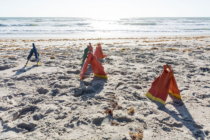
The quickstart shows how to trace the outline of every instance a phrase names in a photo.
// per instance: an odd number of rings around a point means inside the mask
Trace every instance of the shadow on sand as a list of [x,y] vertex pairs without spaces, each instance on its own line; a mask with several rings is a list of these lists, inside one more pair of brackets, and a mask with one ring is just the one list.
[[169,94],[170,98],[172,98],[173,102],[173,103],[170,102],[173,106],[178,112],[177,114],[174,110],[170,110],[167,108],[162,104],[158,102],[154,101],[150,99],[153,102],[158,106],[158,109],[167,113],[177,121],[182,123],[184,126],[190,130],[195,139],[197,139],[199,138],[203,140],[205,136],[204,132],[200,129],[202,129],[202,126],[197,124],[194,120],[190,113],[185,105],[182,100],[180,100],[173,96]]
[[83,87],[86,86],[86,90],[85,90],[84,94],[81,95],[88,95],[88,98],[82,98],[84,102],[85,101],[86,101],[93,98],[95,95],[100,93],[104,88],[105,83],[107,83],[107,79],[105,79],[98,77],[94,76],[92,80],[90,82],[86,82],[82,81],[80,82],[81,84],[79,85],[84,84],[82,85]]
[[[74,90],[75,94],[73,96],[77,97],[85,95],[87,95],[86,97],[82,98],[82,100],[86,101],[94,97],[95,95],[100,93],[104,88],[105,83],[107,83],[107,79],[102,78],[100,77],[92,76],[93,74],[92,68],[90,64],[87,69],[87,72],[83,75],[83,79],[84,80],[80,81],[80,86],[79,88],[75,88]],[[91,79],[89,78],[93,77],[91,81],[86,80],[89,79]],[[87,97],[88,96],[88,99]]]
[[22,68],[18,70],[17,71],[13,76],[17,76],[32,69],[38,66],[36,65],[34,65],[26,69],[25,66]]

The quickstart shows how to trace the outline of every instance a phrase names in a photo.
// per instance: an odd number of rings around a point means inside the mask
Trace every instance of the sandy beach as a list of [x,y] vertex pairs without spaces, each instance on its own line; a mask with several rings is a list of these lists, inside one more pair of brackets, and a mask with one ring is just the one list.
[[[175,36],[119,37],[107,38],[87,37],[66,38],[47,37],[43,38],[39,37],[10,37],[0,38],[0,133],[0,139],[23,139],[27,140],[32,139],[37,139],[48,140],[55,139],[63,140],[67,139],[88,140],[134,140],[134,135],[137,134],[145,140],[183,140],[210,139],[210,36],[202,35],[192,36]],[[172,96],[168,96],[165,106],[146,97],[145,95],[150,88],[152,83],[163,71],[163,65],[169,64],[173,69],[175,78],[182,98],[182,101]],[[79,78],[79,74],[81,70],[81,62],[84,50],[90,42],[95,50],[97,43],[101,43],[103,53],[107,55],[104,59],[100,60],[109,79],[98,78],[94,76],[90,64],[82,82]],[[23,72],[22,69],[27,61],[27,57],[32,47],[34,42],[40,55],[41,66],[37,66],[34,55]],[[113,109],[113,115],[103,113],[108,109]],[[130,108],[134,108],[134,113],[129,113]]]

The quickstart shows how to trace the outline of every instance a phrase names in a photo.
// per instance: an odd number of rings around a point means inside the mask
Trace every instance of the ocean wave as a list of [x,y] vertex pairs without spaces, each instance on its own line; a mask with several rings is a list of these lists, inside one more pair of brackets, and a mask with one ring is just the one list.
[[197,23],[197,21],[183,21],[180,23]]
[[38,19],[33,22],[42,22],[42,20],[40,19]]
[[64,27],[69,26],[71,25],[65,24],[58,24],[53,26],[58,27]]
[[10,26],[38,26],[38,24],[32,24],[34,23],[30,24],[0,24],[0,26],[5,26],[3,27]]
[[80,29],[74,30],[45,30],[41,29],[37,30],[25,29],[27,30],[0,30],[0,33],[5,32],[17,32],[21,33],[28,32],[41,33],[39,32],[46,33],[54,33],[69,32],[179,32],[178,30],[174,31],[164,30],[127,30],[129,29],[121,30],[93,30],[95,29],[91,30],[92,29],[86,30],[81,30],[83,29],[79,30]]
[[38,24],[27,24],[24,26],[38,26]]
[[71,23],[67,24],[56,24],[51,26],[58,27],[67,27],[80,26],[85,26],[91,24],[89,23]]
[[72,21],[70,22],[74,21],[72,22],[77,21],[84,21],[88,19],[83,18],[58,18],[56,19],[52,18],[54,19],[48,18],[49,21],[58,22],[65,22]]
[[0,21],[4,21],[8,19],[6,18],[0,18]]
[[83,33],[102,32],[106,32],[113,33],[117,32],[128,33],[138,32],[147,33],[147,32],[152,33],[160,33],[164,32],[171,33],[196,33],[200,32],[204,33],[210,33],[210,18],[151,18],[153,17],[147,18],[143,18],[139,17],[133,18],[126,18],[111,20],[99,19],[95,18],[89,19],[91,18],[64,18],[54,17],[50,18],[50,17],[46,18],[38,17],[34,18],[0,18],[0,34],[4,34],[8,33],[13,34],[19,34],[17,33],[24,34],[52,34],[75,33]]
[[210,30],[210,28],[199,28],[197,29],[183,29],[186,30]]
[[188,17],[184,19],[190,20],[188,19],[193,20],[203,20],[201,21],[206,20],[210,20],[210,17]]
[[175,21],[173,20],[177,20],[180,18],[170,17],[138,17],[134,18],[121,18],[120,21],[157,21],[170,20]]
[[76,25],[82,26],[89,25],[89,23],[77,23]]
[[156,23],[124,23],[124,25],[156,25]]
[[4,24],[0,24],[0,28],[2,25],[3,27],[8,25]]

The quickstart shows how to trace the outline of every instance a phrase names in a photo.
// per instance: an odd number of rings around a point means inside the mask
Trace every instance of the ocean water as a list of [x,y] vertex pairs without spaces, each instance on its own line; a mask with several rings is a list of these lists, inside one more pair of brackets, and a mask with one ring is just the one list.
[[182,34],[191,34],[206,33],[210,33],[210,17],[195,17],[169,18],[128,18],[114,19],[108,20],[110,19],[82,18],[60,17],[36,17],[12,18],[0,17],[0,36],[9,35],[62,35],[73,35],[80,34],[84,35],[93,34],[138,34],[142,35],[147,34],[167,34],[171,35]]

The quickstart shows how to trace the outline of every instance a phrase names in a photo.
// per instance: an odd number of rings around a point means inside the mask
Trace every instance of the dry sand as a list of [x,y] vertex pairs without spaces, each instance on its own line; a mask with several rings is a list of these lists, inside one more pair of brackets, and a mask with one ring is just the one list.
[[[131,133],[142,135],[144,140],[159,139],[157,140],[186,139],[210,139],[210,36],[192,37],[191,37],[127,38],[111,38],[67,39],[23,39],[19,38],[13,39],[9,38],[0,40],[0,133],[0,139],[63,139],[96,140],[101,139],[122,140],[131,139]],[[149,100],[145,95],[150,88],[153,81],[162,73],[164,64],[168,63],[173,68],[175,77],[183,100],[181,101],[173,97],[169,96],[164,107],[162,104]],[[83,51],[90,41],[93,45],[94,50],[96,43],[102,43],[103,52],[109,56],[100,61],[101,62],[108,76],[108,80],[96,77],[93,74],[90,65],[83,81],[80,81],[79,76]],[[34,57],[28,64],[25,72],[21,71],[25,63],[33,42],[36,46],[40,54],[41,66],[37,67]],[[115,109],[112,116],[104,113],[105,109]],[[135,108],[133,114],[127,114],[131,107]],[[115,108],[113,104],[116,100],[119,106]]]

